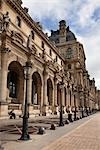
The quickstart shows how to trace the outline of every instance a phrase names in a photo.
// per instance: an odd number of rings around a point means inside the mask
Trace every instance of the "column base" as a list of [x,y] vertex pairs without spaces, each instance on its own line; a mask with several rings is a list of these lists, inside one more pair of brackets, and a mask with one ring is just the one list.
[[46,106],[42,106],[42,115],[45,116],[49,116],[53,114],[53,106],[48,105],[50,106],[48,106],[44,105]]
[[9,117],[8,114],[8,103],[6,102],[0,102],[0,118],[8,118]]
[[54,107],[53,111],[56,116],[57,114],[58,116],[59,112],[58,106],[54,106]]
[[67,114],[66,110],[66,106],[64,106],[63,110],[65,115],[66,114]]

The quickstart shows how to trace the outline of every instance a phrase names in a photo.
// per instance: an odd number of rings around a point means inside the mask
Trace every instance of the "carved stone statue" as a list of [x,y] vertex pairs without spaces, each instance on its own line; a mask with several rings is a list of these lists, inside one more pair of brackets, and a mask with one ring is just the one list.
[[67,72],[67,78],[69,79],[70,78],[70,74],[68,70]]
[[28,37],[27,42],[27,46],[31,51],[32,49],[32,35],[31,33]]
[[3,31],[7,31],[9,27],[10,20],[9,16],[9,12],[5,12],[7,13],[3,15],[2,25],[2,29]]

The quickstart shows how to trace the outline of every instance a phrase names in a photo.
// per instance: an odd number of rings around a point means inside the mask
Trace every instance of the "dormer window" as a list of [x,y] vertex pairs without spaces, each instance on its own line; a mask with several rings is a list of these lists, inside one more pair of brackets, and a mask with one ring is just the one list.
[[16,19],[16,25],[19,27],[21,27],[21,21],[20,17],[17,16]]

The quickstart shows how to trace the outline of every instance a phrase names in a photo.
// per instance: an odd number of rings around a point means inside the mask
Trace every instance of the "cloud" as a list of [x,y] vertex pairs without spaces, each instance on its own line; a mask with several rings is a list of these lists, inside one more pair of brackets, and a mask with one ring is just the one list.
[[99,27],[95,29],[92,33],[88,34],[87,34],[84,36],[80,35],[82,36],[77,36],[78,42],[79,40],[82,44],[83,43],[84,48],[86,56],[86,62],[87,70],[89,70],[89,73],[93,79],[93,76],[96,80],[96,86],[100,88],[100,82],[98,82],[100,79],[100,45],[99,47],[100,43],[100,32]]
[[79,19],[79,23],[82,27],[86,26],[85,27],[89,25],[89,26],[95,24],[95,22],[92,17],[93,13],[94,13],[95,9],[100,8],[100,0],[90,1],[92,0],[87,0],[87,2],[81,5],[79,10],[78,13]]
[[25,6],[29,8],[29,13],[32,17],[34,19],[37,21],[40,21],[44,27],[44,31],[49,33],[50,36],[50,29],[54,29],[54,30],[58,28],[58,23],[60,20],[65,19],[70,27],[70,29],[72,29],[76,35],[77,39],[83,43],[85,51],[86,57],[86,65],[90,75],[93,79],[94,76],[96,80],[96,84],[100,89],[100,68],[100,57],[99,59],[100,53],[100,8],[100,0],[55,0],[44,0],[40,1],[34,0],[23,0],[23,6]]
[[29,0],[23,0],[23,4],[25,7],[25,5],[30,8],[29,11],[29,12],[33,17],[33,18],[37,19],[36,18],[40,20],[40,21],[45,18],[51,17],[53,21],[54,19],[55,21],[55,17],[57,19],[61,19],[63,17],[64,19],[67,15],[66,11],[70,8],[68,8],[66,7],[70,5],[70,2],[65,0],[46,0],[40,1],[34,0],[30,0],[30,3]]

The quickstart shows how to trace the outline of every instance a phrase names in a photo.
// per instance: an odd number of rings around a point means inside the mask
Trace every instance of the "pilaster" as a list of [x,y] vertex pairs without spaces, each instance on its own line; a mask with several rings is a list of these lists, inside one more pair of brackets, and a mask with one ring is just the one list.
[[47,96],[47,80],[48,74],[45,70],[43,78],[44,81],[43,82],[43,102],[42,113],[43,115],[47,115],[48,111],[48,107]]
[[57,78],[55,78],[54,81],[54,110],[53,108],[54,114],[56,114],[58,113],[58,109],[57,98]]
[[8,73],[7,64],[7,55],[8,49],[2,49],[1,52],[1,62],[0,75],[0,101],[2,102],[6,102],[7,92],[7,71]]

